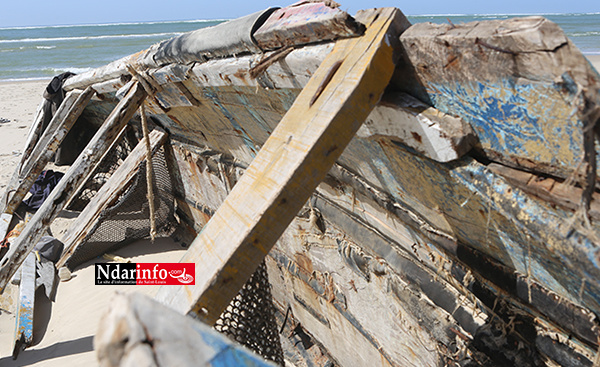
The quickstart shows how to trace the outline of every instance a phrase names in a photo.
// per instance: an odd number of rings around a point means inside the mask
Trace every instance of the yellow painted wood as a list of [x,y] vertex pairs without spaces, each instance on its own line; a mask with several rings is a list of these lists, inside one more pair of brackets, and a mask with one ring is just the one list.
[[338,41],[333,50],[323,62],[257,155],[241,179],[212,218],[194,241],[180,262],[193,262],[197,265],[195,285],[162,287],[156,296],[158,300],[183,313],[194,312],[207,323],[213,324],[227,305],[254,271],[340,155],[382,95],[394,71],[393,48],[388,42],[398,37],[398,27],[394,26],[401,14],[396,8],[374,9],[369,17],[365,17],[367,29],[363,37]]

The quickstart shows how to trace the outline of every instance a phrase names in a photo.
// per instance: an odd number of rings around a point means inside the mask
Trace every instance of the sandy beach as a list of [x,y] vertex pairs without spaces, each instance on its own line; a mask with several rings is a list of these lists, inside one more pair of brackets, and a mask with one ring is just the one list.
[[[16,287],[12,286],[4,294],[5,301],[0,304],[0,366],[69,366],[96,365],[97,363],[92,344],[101,316],[106,309],[111,296],[115,291],[126,292],[136,291],[151,295],[157,291],[157,286],[94,286],[94,262],[102,260],[94,260],[80,267],[75,271],[73,279],[59,284],[56,300],[53,304],[47,301],[36,305],[34,345],[21,353],[15,362],[11,358],[15,323],[14,302],[9,302],[16,294]],[[12,174],[20,159],[29,127],[35,117],[37,106],[41,101],[43,92],[48,80],[28,82],[0,82],[0,156],[2,160],[0,167],[0,193],[3,193]],[[148,241],[139,241],[114,253],[135,262],[177,262],[186,250],[169,239],[162,239],[153,244]],[[600,70],[600,55],[587,56],[597,70]]]
[[600,55],[586,55],[586,56],[590,61],[596,70],[600,72]]
[[0,166],[0,192],[3,193],[16,165],[20,160],[29,128],[35,117],[38,105],[42,101],[44,88],[48,84],[48,80],[41,81],[11,82],[0,83],[0,156],[2,163]]

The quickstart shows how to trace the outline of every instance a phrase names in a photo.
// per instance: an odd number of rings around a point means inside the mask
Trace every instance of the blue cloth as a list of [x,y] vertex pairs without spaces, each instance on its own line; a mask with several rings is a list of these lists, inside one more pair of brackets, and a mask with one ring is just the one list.
[[50,194],[53,189],[64,175],[62,172],[56,172],[52,170],[46,170],[41,173],[34,183],[29,191],[32,195],[27,199],[23,201],[23,203],[28,211],[35,211],[40,208],[44,201]]

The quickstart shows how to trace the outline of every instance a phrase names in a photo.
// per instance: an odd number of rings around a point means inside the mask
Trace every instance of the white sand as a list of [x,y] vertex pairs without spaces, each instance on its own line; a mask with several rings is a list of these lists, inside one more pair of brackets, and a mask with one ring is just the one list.
[[600,71],[600,55],[586,55],[586,56],[590,61],[594,67],[599,73]]
[[[0,158],[1,162],[0,167],[0,193],[3,193],[10,178],[16,166],[20,161],[26,138],[31,124],[35,116],[38,104],[42,101],[42,94],[49,81],[35,81],[37,82],[0,83]],[[1,122],[1,119],[7,119],[11,122]]]
[[[108,303],[115,292],[137,292],[152,296],[157,292],[159,286],[130,286],[126,285],[108,286],[94,285],[94,262],[106,262],[99,259],[91,261],[75,270],[73,279],[59,284],[55,302],[51,303],[40,297],[41,302],[36,302],[36,311],[34,319],[34,341],[35,345],[21,352],[15,362],[11,358],[15,319],[14,315],[0,314],[0,366],[90,366],[97,365],[96,355],[93,349],[93,337],[103,314],[108,308]],[[152,244],[148,241],[139,241],[115,252],[120,256],[130,258],[132,262],[178,262],[186,251],[169,239],[161,239]]]

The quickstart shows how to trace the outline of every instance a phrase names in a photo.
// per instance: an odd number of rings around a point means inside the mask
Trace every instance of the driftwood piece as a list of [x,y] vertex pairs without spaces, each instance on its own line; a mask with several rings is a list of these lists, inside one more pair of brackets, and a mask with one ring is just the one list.
[[351,37],[360,35],[364,30],[364,26],[354,20],[350,15],[338,8],[331,7],[322,2],[312,3],[303,2],[294,4],[290,6],[276,10],[254,34],[254,38],[258,46],[264,50],[272,50],[280,48]]
[[4,289],[10,278],[31,251],[45,230],[75,193],[79,186],[83,184],[96,168],[102,158],[110,149],[114,142],[146,97],[146,93],[138,83],[133,83],[125,98],[121,100],[83,151],[27,225],[15,243],[13,243],[0,264],[0,290]]
[[185,317],[145,296],[134,293],[128,295],[117,293],[111,301],[109,309],[102,319],[97,334],[94,339],[94,346],[101,367],[124,366],[153,366],[157,367],[178,366],[275,366],[204,324],[189,317]]
[[95,90],[98,95],[115,92],[121,88],[125,85],[124,78],[119,77],[117,78],[106,81],[97,83],[90,86]]
[[394,143],[401,143],[438,162],[447,162],[458,159],[468,152],[478,140],[469,125],[460,119],[443,113],[404,93],[385,94],[382,100],[371,113],[357,133],[358,137],[364,138],[373,137],[383,137],[389,139]]
[[21,269],[22,273],[20,280],[19,292],[15,328],[15,335],[13,353],[13,359],[15,359],[20,351],[31,345],[33,338],[33,322],[35,297],[36,265],[36,259],[35,254],[31,253],[26,257]]
[[397,38],[403,16],[397,9],[385,8],[369,13],[366,32],[363,37],[338,41],[332,52],[324,61],[273,132],[243,176],[184,256],[180,262],[195,262],[197,271],[196,286],[163,286],[156,295],[157,299],[183,313],[194,312],[209,324],[213,324],[227,305],[254,271],[343,151],[367,116],[379,100],[394,70],[394,51],[387,40]]
[[[89,233],[89,232],[96,224],[102,211],[111,205],[129,185],[139,169],[140,164],[144,161],[146,151],[145,142],[141,141],[128,156],[125,160],[98,192],[86,207],[81,213],[74,225],[69,228],[62,241],[65,245],[65,249],[60,259],[57,264],[58,268],[62,267]],[[152,152],[155,152],[164,142],[166,138],[166,134],[156,130],[149,134]]]

